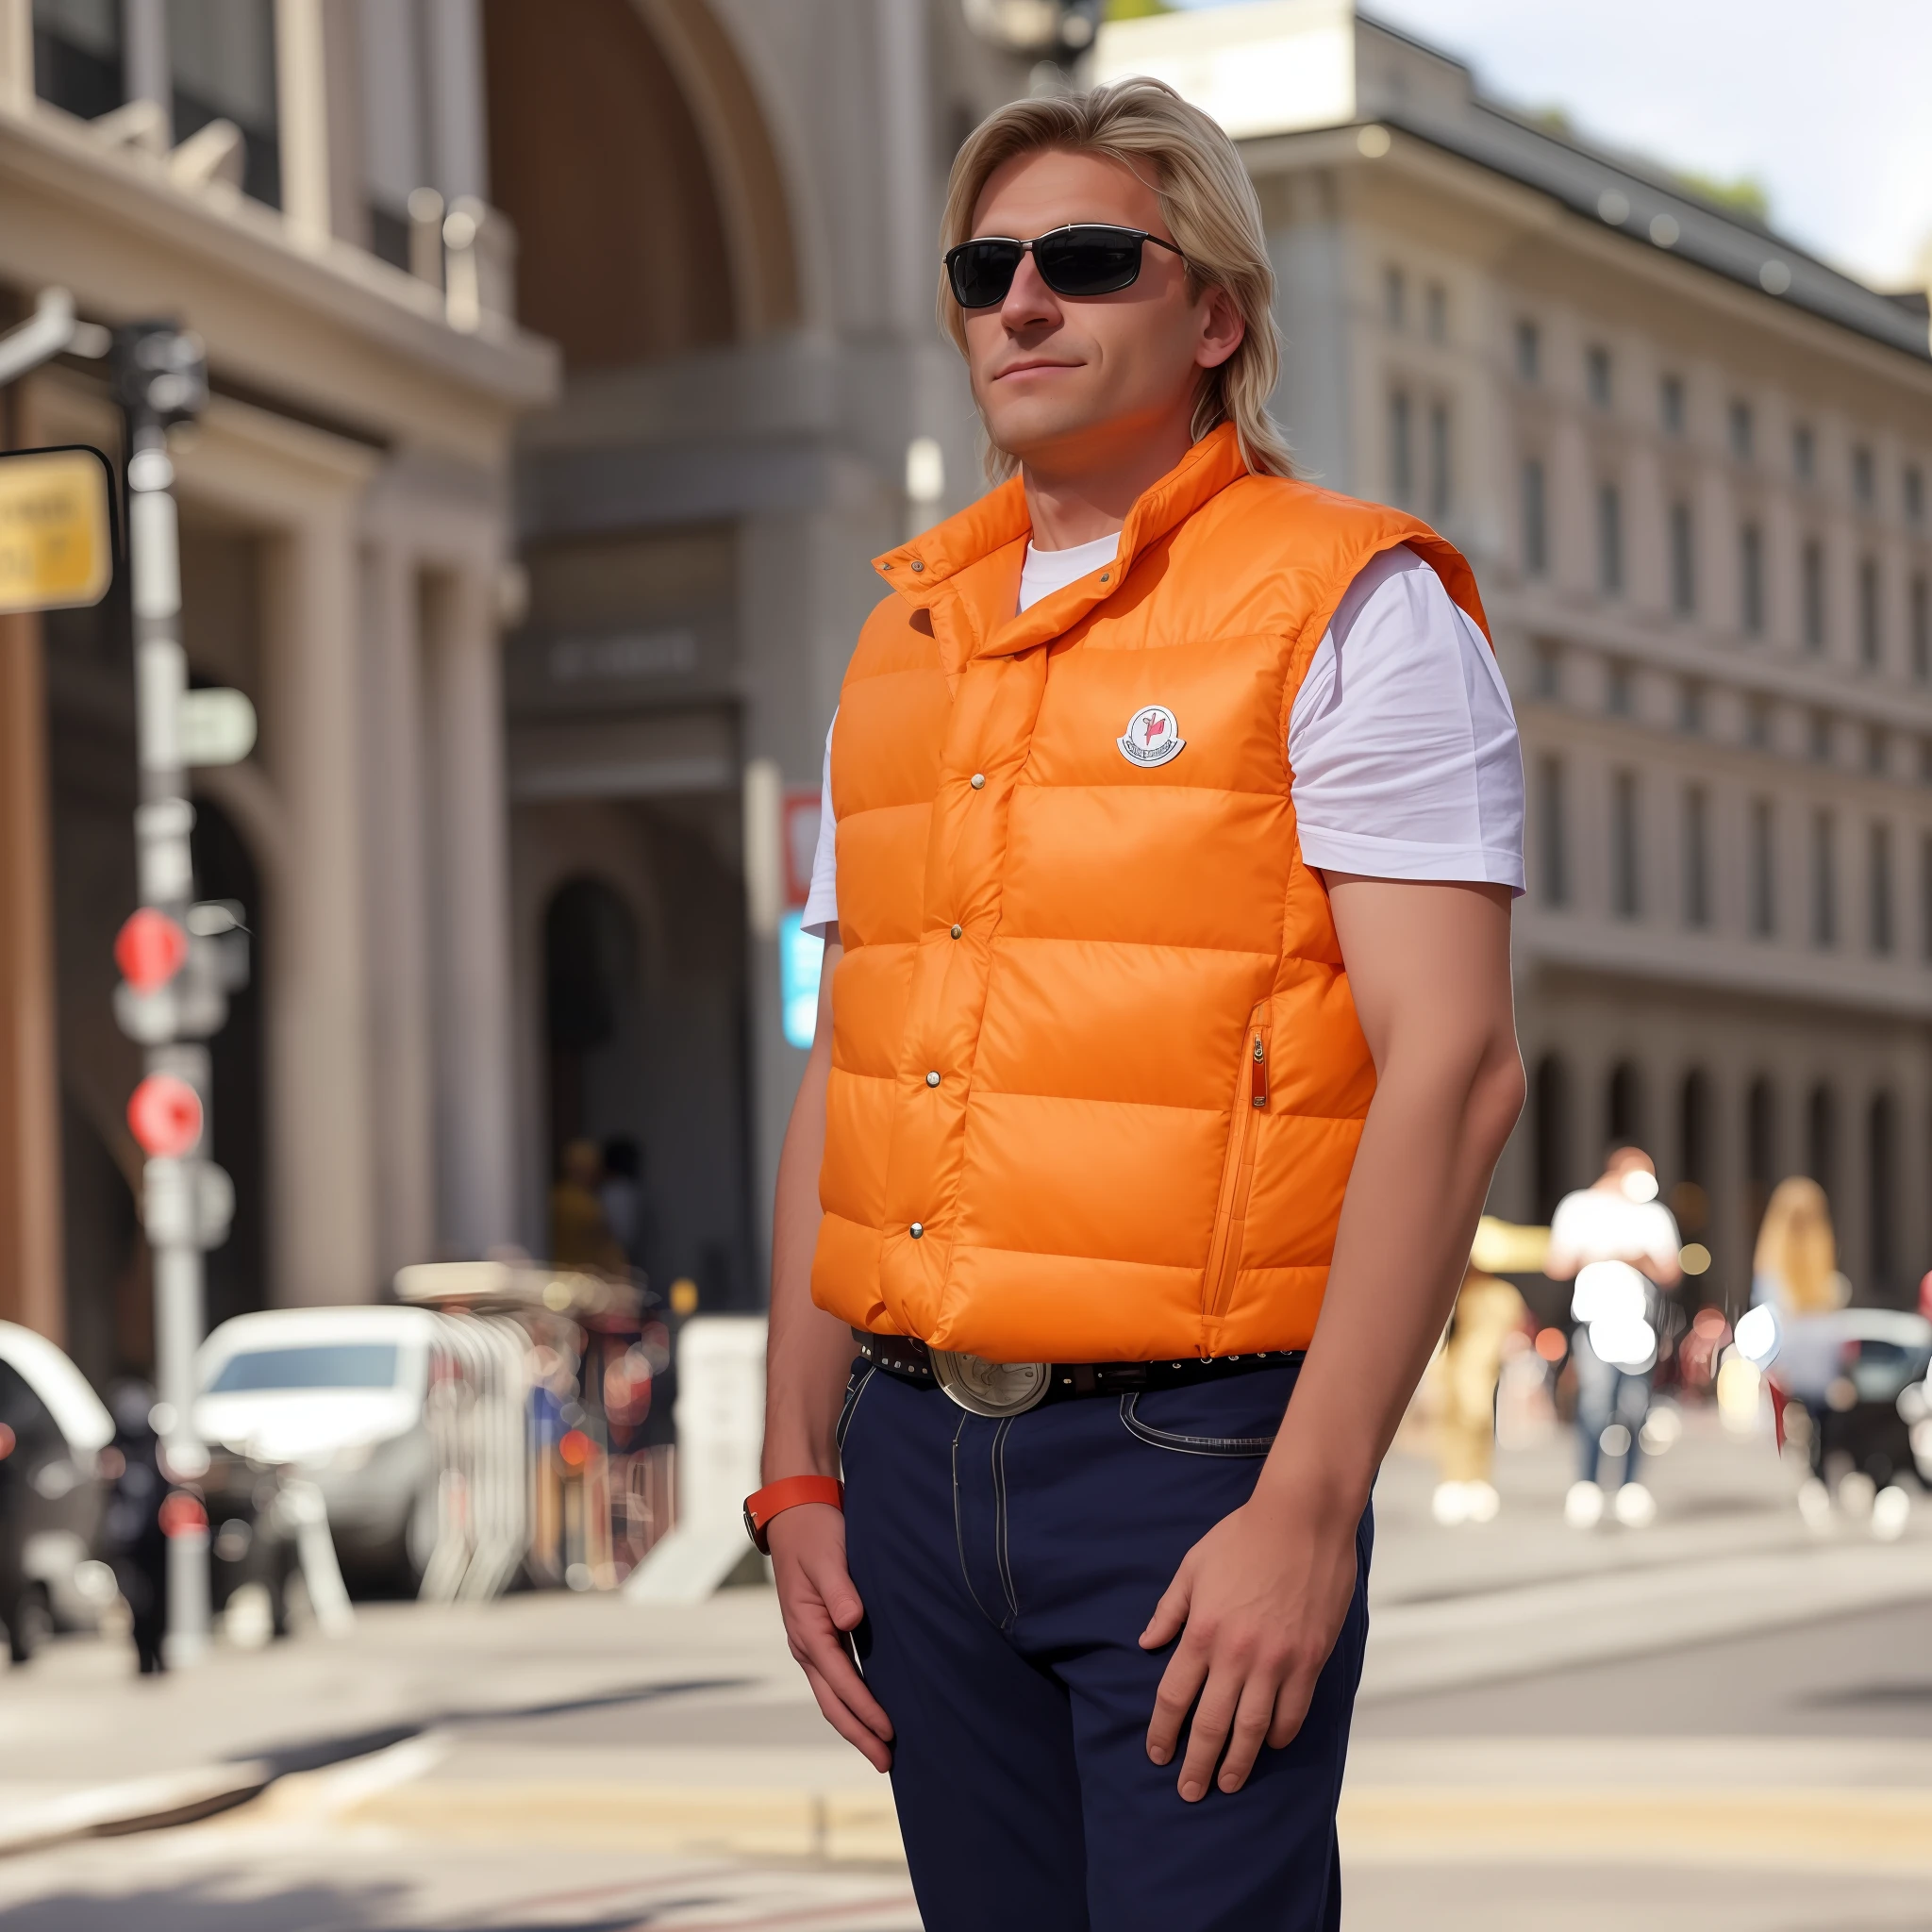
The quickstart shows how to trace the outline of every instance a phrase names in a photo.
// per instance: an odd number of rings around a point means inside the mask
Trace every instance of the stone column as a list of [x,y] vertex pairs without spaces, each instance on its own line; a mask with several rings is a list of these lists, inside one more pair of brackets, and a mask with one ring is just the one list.
[[507,805],[500,646],[494,620],[494,576],[479,562],[432,580],[427,605],[425,675],[432,808],[436,1142],[439,1156],[438,1228],[444,1249],[475,1257],[512,1238],[516,1219]]
[[363,576],[368,806],[363,842],[369,873],[371,1065],[375,1163],[376,1261],[381,1279],[408,1263],[435,1257],[436,1229],[432,1027],[429,993],[419,575],[412,558],[397,544],[383,543],[365,552]]
[[375,1248],[369,1014],[360,830],[365,774],[358,757],[357,551],[349,499],[329,497],[312,501],[271,546],[266,589],[268,663],[265,743],[288,816],[289,865],[275,891],[266,942],[273,1301],[295,1305],[366,1301],[379,1286]]
[[34,615],[0,615],[0,1315],[58,1341],[64,1340],[64,1297],[59,1155],[60,1141],[54,987],[44,692],[40,623]]

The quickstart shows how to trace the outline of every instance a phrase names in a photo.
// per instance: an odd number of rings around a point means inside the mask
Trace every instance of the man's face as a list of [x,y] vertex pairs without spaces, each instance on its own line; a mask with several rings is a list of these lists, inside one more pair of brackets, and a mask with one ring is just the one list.
[[[1029,465],[1060,469],[1108,461],[1112,452],[1189,415],[1202,372],[1227,360],[1241,341],[1242,325],[1225,295],[1211,288],[1191,297],[1184,261],[1167,249],[1146,245],[1136,282],[1112,295],[1080,298],[1061,297],[1046,286],[1030,253],[1023,258],[1006,300],[994,308],[962,310],[972,387],[994,444]],[[976,208],[971,235],[1031,240],[1069,224],[1105,222],[1172,239],[1154,192],[1124,166],[1090,155],[1047,152],[1018,158],[991,175]]]

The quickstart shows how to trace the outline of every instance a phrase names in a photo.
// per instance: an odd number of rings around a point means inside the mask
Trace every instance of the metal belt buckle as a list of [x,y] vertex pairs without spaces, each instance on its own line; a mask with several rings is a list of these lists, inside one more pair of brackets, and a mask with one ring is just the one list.
[[994,1363],[972,1354],[928,1349],[934,1378],[953,1402],[969,1412],[997,1419],[1023,1413],[1037,1406],[1047,1392],[1050,1377],[1049,1364],[1041,1361]]

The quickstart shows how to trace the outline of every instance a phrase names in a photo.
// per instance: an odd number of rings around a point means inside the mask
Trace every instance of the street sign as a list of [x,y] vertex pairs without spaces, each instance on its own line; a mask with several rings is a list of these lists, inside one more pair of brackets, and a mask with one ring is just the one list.
[[90,446],[70,446],[0,454],[0,613],[92,606],[106,596],[113,578],[112,473],[103,453]]
[[219,688],[189,691],[179,699],[178,725],[182,764],[192,767],[224,766],[240,762],[251,753],[257,739],[257,714],[251,700],[239,690]]
[[203,1107],[195,1089],[177,1075],[159,1071],[146,1076],[133,1091],[125,1112],[131,1132],[145,1153],[155,1158],[178,1158],[192,1152],[199,1142],[203,1127]]
[[190,955],[190,937],[176,922],[153,907],[143,907],[129,916],[121,928],[114,944],[114,958],[127,983],[140,994],[151,993],[174,978]]

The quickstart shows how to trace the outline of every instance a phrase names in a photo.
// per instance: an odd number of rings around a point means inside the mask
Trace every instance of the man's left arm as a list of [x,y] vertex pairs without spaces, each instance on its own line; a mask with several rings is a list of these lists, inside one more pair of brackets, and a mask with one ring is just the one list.
[[1287,1414],[1251,1499],[1191,1549],[1140,1641],[1152,1650],[1179,1638],[1161,1682],[1147,1739],[1154,1762],[1170,1762],[1191,1708],[1194,1714],[1177,1786],[1184,1800],[1241,1787],[1264,1741],[1278,1749],[1294,1738],[1346,1614],[1356,1580],[1355,1535],[1381,1461],[1452,1307],[1494,1165],[1523,1106],[1524,1084],[1512,1017],[1507,887],[1393,881],[1328,873],[1331,904],[1357,1014],[1379,1076],[1342,1207],[1324,1307]]

